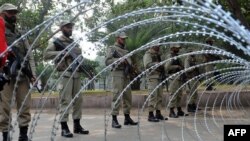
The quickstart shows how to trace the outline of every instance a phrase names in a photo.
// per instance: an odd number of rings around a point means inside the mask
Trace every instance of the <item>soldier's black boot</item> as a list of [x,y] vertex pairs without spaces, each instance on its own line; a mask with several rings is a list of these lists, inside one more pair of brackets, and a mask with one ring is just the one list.
[[27,130],[28,132],[28,126],[23,126],[25,127],[21,127],[19,128],[20,130],[18,141],[28,141]]
[[194,103],[192,105],[193,109],[197,110],[201,110],[201,109],[196,107],[198,106]]
[[159,122],[159,118],[158,120],[154,115],[153,112],[149,112],[148,119],[149,122]]
[[70,131],[68,127],[67,122],[61,122],[61,128],[62,132],[61,130],[61,136],[68,138],[72,138],[73,136],[73,135]]
[[192,105],[194,104],[188,104],[187,112],[188,110],[188,112],[192,112],[192,113],[196,112],[196,108]]
[[170,107],[170,112],[169,117],[174,118],[178,118],[178,116],[175,112],[173,106],[171,109]]
[[188,116],[189,114],[184,113],[181,108],[182,107],[177,107],[177,115],[180,116]]
[[134,122],[131,118],[129,114],[124,114],[125,118],[124,123],[124,125],[137,125],[138,123],[139,122]]
[[117,116],[116,115],[112,115],[112,127],[115,128],[121,128],[121,126],[118,121],[117,118]]
[[84,127],[83,129],[81,125],[80,124],[80,119],[75,119],[74,122],[74,133],[79,134],[89,134],[89,131],[84,129]]
[[3,137],[3,141],[10,141],[9,137],[8,132],[2,132]]
[[156,116],[155,117],[160,120],[168,120],[168,118],[164,118],[163,115],[162,115],[160,110],[156,110]]
[[211,91],[214,90],[213,86],[212,85],[208,85],[206,89],[207,91]]

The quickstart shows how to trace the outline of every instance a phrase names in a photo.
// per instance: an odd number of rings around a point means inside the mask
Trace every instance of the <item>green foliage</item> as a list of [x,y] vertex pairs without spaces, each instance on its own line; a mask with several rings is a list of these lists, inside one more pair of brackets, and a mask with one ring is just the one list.
[[[103,1],[99,0],[95,0],[93,4],[88,6],[88,8],[92,8],[92,16],[82,14],[80,18],[84,18],[84,22],[76,19],[76,22],[78,22],[77,27],[82,28],[84,24],[90,29],[103,22],[123,14],[128,13],[132,11],[155,6],[171,5],[173,0],[128,0],[115,4],[113,0],[107,0]],[[47,18],[52,16],[60,11],[59,5],[63,6],[62,7],[61,11],[70,6],[71,2],[79,3],[82,0],[69,0],[65,3],[62,1],[45,0],[37,1],[31,4],[29,0],[1,0],[0,5],[7,3],[11,3],[18,6],[21,12],[18,16],[18,26],[24,33],[35,27],[43,22]],[[146,26],[142,25],[126,31],[129,37],[127,41],[127,48],[131,51],[163,35],[165,35],[179,31],[187,31],[193,28],[192,26],[185,26],[171,23],[161,22],[153,23]],[[107,25],[104,30],[98,31],[90,36],[89,40],[94,42],[103,37],[123,27],[132,23],[146,19],[159,17],[161,15],[149,14],[143,14],[145,15],[136,16],[122,20],[117,21],[113,23]],[[41,60],[43,54],[43,50],[46,48],[48,41],[52,36],[53,34],[50,26],[47,31],[40,36],[38,41],[35,44],[35,50],[33,51],[35,55],[35,60]],[[248,23],[250,23],[250,13],[249,0],[237,0],[241,7],[241,11]],[[84,5],[81,9],[73,10],[66,13],[61,17],[76,18],[81,10],[88,9]],[[139,67],[142,66],[141,59],[143,55],[143,51],[138,54],[135,54],[132,59]],[[181,40],[200,41],[204,41],[203,37],[179,37],[175,39]],[[228,0],[219,0],[219,3],[223,5],[223,9],[229,10]],[[28,37],[31,43],[35,40],[40,30],[38,30]],[[112,35],[105,43],[105,47],[106,46],[112,45],[115,40]],[[43,69],[44,66],[42,61],[36,61],[36,65],[40,68],[36,71],[38,72]],[[105,55],[105,50],[103,47],[100,53],[99,51],[99,55]],[[96,62],[88,62],[94,67],[98,66]],[[228,46],[221,44],[218,40],[218,44],[224,46]],[[192,22],[196,22],[199,23],[199,21],[192,20]],[[212,29],[215,25],[210,25]]]
[[[250,2],[249,0],[237,0],[237,1],[240,5],[241,11],[244,16],[249,24],[250,24],[250,10],[249,3],[250,5],[249,1]],[[229,11],[230,10],[229,5],[227,0],[219,0],[219,5],[220,3],[223,7],[225,9]]]
[[20,3],[16,0],[1,0],[0,2],[0,6],[1,5],[5,3],[11,3],[15,5],[18,5]]
[[94,70],[89,70],[92,71],[95,73],[96,73],[96,69],[94,68],[97,68],[99,66],[99,62],[90,60],[89,59],[85,59],[84,62],[84,64],[89,66]]

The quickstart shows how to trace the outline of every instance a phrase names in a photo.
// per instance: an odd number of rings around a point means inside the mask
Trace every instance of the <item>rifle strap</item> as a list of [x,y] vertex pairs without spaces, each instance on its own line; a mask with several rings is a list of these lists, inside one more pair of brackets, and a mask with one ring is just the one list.
[[73,39],[68,38],[70,39],[68,40],[62,40],[59,38],[54,38],[54,42],[53,42],[56,48],[56,51],[59,51],[64,50],[57,45],[60,45],[65,48],[66,47],[65,43],[70,44],[73,42]]

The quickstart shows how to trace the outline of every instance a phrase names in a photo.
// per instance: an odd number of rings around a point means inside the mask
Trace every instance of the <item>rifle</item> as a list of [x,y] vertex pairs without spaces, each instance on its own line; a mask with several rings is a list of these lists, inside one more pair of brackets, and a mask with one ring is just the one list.
[[[156,69],[160,72],[160,80],[163,81],[167,78],[165,74],[165,71],[164,66],[160,66]],[[161,62],[161,58],[159,54],[157,56],[157,62]],[[153,59],[153,61],[154,61],[154,60]]]
[[[135,72],[133,67],[127,60],[126,58],[125,60],[124,67],[125,67],[124,71],[124,75],[127,76],[133,77],[133,75]],[[115,49],[112,55],[114,58],[121,58],[122,57]]]
[[[160,66],[158,69],[160,73],[160,80],[163,81],[167,78],[166,73],[165,75],[165,70],[163,66]],[[169,86],[168,82],[169,81],[165,81],[167,93],[169,91],[168,84]],[[157,58],[159,62],[161,62],[161,58],[160,55],[157,55]]]
[[[171,74],[176,73],[184,69],[184,68],[181,64],[180,60],[178,59],[173,60],[171,61],[171,65],[177,65],[181,67],[179,68],[177,68],[173,70],[168,71],[168,74]],[[183,72],[180,76],[180,80],[183,82],[186,82],[187,80],[187,75],[184,73]],[[176,54],[171,54],[171,58],[172,57],[176,56]]]
[[[187,79],[190,79],[201,74],[199,68],[195,67],[195,68],[186,72],[186,75]],[[194,55],[192,56],[191,54],[191,59],[193,60],[190,60],[189,65],[191,67],[198,65],[197,64],[197,63],[196,59]],[[200,78],[199,81],[200,82],[201,82]]]
[[[21,68],[21,64],[24,60],[23,61],[23,57],[19,55],[20,53],[19,49],[17,47],[13,46],[10,51],[10,54],[8,56],[8,60],[4,68],[4,72],[9,76],[14,79],[17,77],[18,73],[19,70],[21,69],[22,73],[28,77],[31,82],[34,77],[32,72],[31,69],[28,59],[24,61],[24,67],[22,67],[22,70]],[[34,87],[36,87],[39,93],[41,93],[41,89],[36,86],[38,85],[34,85]]]
[[[72,64],[71,71],[74,71],[78,66],[79,68],[79,70],[84,73],[88,76],[90,77],[88,78],[92,78],[93,76],[92,72],[87,71],[90,70],[95,70],[89,66],[85,65],[84,65],[81,63],[83,58],[84,57],[79,58],[77,54],[71,51],[70,52],[67,48],[66,50],[66,46],[62,43],[60,39],[56,38],[53,43],[54,43],[54,44],[58,51],[59,50],[64,50],[68,52],[69,51],[68,55],[69,53],[69,57],[70,56],[74,59],[72,60],[76,60],[74,64]],[[56,62],[60,62],[58,61],[61,60],[65,54],[61,54],[61,56],[59,56],[59,57],[56,61]]]
[[6,76],[4,73],[0,73],[0,91],[2,91],[4,87],[5,84],[10,82],[10,81]]

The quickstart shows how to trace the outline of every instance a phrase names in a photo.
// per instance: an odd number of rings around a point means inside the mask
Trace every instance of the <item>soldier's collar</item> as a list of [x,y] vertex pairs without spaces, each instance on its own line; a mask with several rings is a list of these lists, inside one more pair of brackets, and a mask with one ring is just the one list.
[[69,41],[72,42],[74,40],[71,38],[69,38],[63,35],[61,35],[61,39],[65,41]]
[[6,28],[10,30],[11,32],[15,33],[16,29],[15,30],[16,25],[15,24],[11,24],[9,23],[5,20],[4,20]]
[[178,56],[180,54],[172,52],[171,51],[171,55],[174,56]]
[[116,46],[122,49],[125,49],[125,45],[124,47],[119,44],[116,42],[115,41],[115,46]]
[[154,50],[154,49],[150,48],[149,51],[151,54],[158,54],[161,53]]

